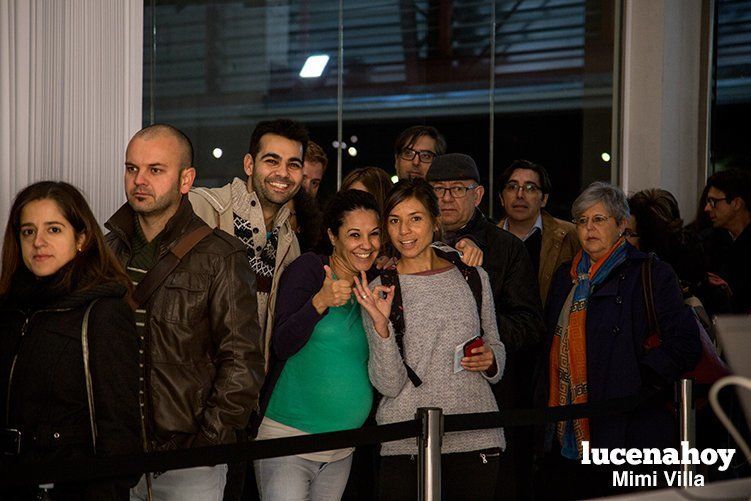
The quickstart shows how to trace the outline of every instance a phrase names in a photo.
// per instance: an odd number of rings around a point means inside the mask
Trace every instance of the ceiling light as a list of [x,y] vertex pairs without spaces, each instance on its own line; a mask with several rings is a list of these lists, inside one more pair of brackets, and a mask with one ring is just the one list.
[[316,78],[321,76],[329,60],[329,56],[324,54],[322,55],[313,55],[308,57],[299,74],[300,78]]
[[223,155],[223,151],[222,149],[217,147],[213,149],[212,154],[215,157],[213,158],[219,159]]

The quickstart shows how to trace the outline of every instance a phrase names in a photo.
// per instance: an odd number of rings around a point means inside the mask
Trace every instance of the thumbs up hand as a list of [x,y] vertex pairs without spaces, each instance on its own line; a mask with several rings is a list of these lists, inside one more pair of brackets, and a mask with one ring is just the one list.
[[352,285],[345,280],[336,280],[331,269],[328,265],[324,265],[325,277],[322,287],[315,295],[312,300],[314,306],[319,314],[323,314],[329,307],[343,306],[349,300],[352,292]]

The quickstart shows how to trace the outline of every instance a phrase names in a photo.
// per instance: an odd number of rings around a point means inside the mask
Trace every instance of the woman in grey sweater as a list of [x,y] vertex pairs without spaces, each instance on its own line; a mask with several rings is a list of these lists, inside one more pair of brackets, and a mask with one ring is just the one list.
[[[371,383],[383,395],[376,414],[378,425],[413,419],[417,407],[441,407],[446,414],[498,411],[490,385],[500,380],[505,364],[505,349],[498,335],[492,296],[486,272],[478,267],[482,285],[482,304],[481,311],[461,271],[436,253],[431,245],[440,228],[440,215],[437,198],[431,186],[422,179],[399,182],[387,199],[384,210],[385,242],[399,259],[396,267],[403,311],[403,358],[397,342],[398,333],[390,319],[395,289],[383,285],[380,277],[365,287],[365,277],[356,282],[358,300],[367,314],[362,316],[371,351],[368,366]],[[502,428],[445,434],[442,446],[442,486],[445,499],[492,499],[498,468],[499,455],[505,444]],[[379,498],[384,499],[414,499],[416,491],[415,439],[383,443],[379,483]],[[472,349],[468,357],[462,355],[462,346],[480,333],[484,332],[482,345]]]

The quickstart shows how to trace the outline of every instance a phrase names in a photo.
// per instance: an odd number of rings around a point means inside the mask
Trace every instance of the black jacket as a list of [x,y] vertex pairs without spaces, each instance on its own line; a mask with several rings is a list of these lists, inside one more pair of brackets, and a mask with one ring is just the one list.
[[482,266],[489,274],[495,306],[500,338],[505,346],[507,354],[512,355],[517,351],[530,349],[538,345],[543,336],[544,328],[538,282],[528,254],[522,241],[497,226],[476,209],[474,215],[466,225],[452,234],[449,239],[449,244],[455,245],[458,240],[468,236],[480,247],[484,254],[484,261]]
[[737,314],[751,314],[751,258],[751,223],[740,234],[734,242],[726,230],[720,229],[714,229],[707,241],[710,258],[710,270],[716,273],[727,282],[730,288],[732,313]]
[[[97,298],[90,314],[88,327],[89,355],[97,430],[96,456],[138,453],[141,449],[140,420],[138,406],[138,345],[132,310],[123,298],[126,289],[120,284],[99,284],[91,289],[49,297],[33,297],[31,301],[22,301],[12,292],[0,304],[0,315],[3,319],[0,329],[0,421],[3,427],[20,428],[26,437],[37,436],[37,441],[24,440],[22,455],[3,458],[0,462],[24,464],[43,461],[90,457],[94,454],[91,432],[81,341],[82,320],[87,306]],[[88,499],[128,499],[128,486],[135,478],[83,486],[55,486]],[[15,499],[10,495],[0,493],[1,498]]]

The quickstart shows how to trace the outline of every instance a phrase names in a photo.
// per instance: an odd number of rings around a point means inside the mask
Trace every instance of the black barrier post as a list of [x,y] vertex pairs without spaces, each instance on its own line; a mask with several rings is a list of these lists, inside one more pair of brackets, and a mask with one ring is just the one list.
[[[696,446],[695,431],[695,411],[693,399],[693,381],[690,379],[681,379],[677,382],[678,406],[678,411],[680,423],[680,440],[688,442],[688,446],[692,447]],[[694,465],[690,464],[682,464],[681,469],[685,475],[691,474],[695,469]],[[686,489],[689,485],[683,485]]]
[[418,501],[440,501],[441,497],[441,450],[443,431],[443,419],[442,408],[417,408],[416,418],[422,422],[421,432],[418,438]]

